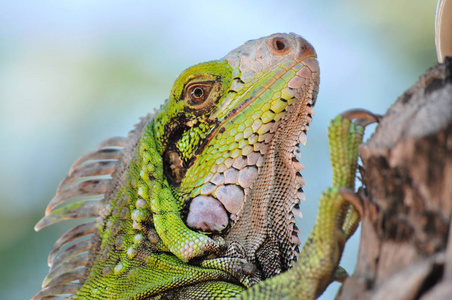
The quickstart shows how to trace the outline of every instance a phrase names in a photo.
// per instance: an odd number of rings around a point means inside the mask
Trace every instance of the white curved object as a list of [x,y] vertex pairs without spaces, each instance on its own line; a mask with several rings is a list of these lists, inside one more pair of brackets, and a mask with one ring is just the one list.
[[437,6],[435,28],[435,43],[437,52],[438,60],[440,63],[444,62],[444,58],[447,56],[452,56],[452,0],[439,0]]

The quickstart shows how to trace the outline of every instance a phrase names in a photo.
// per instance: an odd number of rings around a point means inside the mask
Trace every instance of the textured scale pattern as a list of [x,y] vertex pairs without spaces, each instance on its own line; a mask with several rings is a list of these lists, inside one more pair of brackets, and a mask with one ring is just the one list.
[[[185,297],[197,299],[201,297],[210,298],[234,297],[251,285],[289,269],[297,259],[300,242],[294,216],[300,216],[299,203],[304,200],[299,143],[306,144],[306,132],[311,121],[319,83],[319,70],[315,52],[310,44],[295,34],[277,34],[249,42],[231,52],[220,60],[197,65],[184,71],[176,81],[169,99],[156,114],[144,117],[127,138],[112,138],[101,143],[97,150],[83,156],[76,161],[49,204],[45,216],[36,226],[36,230],[65,219],[96,218],[70,230],[56,242],[49,255],[50,270],[43,283],[43,288],[33,299],[59,298],[69,294],[74,299],[136,299]],[[197,103],[193,92],[195,87],[201,87],[208,97]]]

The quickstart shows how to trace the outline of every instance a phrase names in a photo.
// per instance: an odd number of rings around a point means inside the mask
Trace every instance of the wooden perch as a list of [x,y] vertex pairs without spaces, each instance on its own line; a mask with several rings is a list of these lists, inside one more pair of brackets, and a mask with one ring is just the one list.
[[429,69],[416,84],[404,93],[389,109],[376,130],[375,134],[359,149],[364,168],[363,176],[364,192],[364,212],[358,261],[354,274],[346,280],[338,294],[337,299],[423,299],[452,299],[452,227],[451,223],[452,207],[452,58],[448,57],[445,62]]

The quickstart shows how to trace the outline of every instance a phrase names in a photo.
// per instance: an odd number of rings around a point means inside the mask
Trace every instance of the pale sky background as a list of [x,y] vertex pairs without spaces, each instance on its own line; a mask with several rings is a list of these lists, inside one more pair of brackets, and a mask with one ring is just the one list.
[[[177,75],[187,67],[200,62],[220,58],[246,41],[277,32],[294,32],[303,36],[314,45],[318,54],[321,70],[321,85],[307,146],[302,148],[307,201],[301,205],[304,217],[298,224],[305,238],[314,224],[319,194],[330,184],[331,174],[328,158],[326,131],[329,120],[342,111],[359,107],[382,114],[429,67],[436,63],[434,44],[434,20],[436,0],[407,0],[279,1],[115,1],[109,0],[87,1],[3,0],[0,6],[0,249],[0,299],[29,299],[38,290],[47,270],[47,255],[54,241],[71,226],[67,221],[35,233],[32,226],[43,216],[45,207],[74,160],[82,154],[94,149],[99,142],[111,136],[126,135],[139,118],[160,105],[167,96]],[[358,249],[359,233],[355,235],[347,246],[342,265],[352,274]],[[332,299],[339,285],[334,284],[321,299]]]

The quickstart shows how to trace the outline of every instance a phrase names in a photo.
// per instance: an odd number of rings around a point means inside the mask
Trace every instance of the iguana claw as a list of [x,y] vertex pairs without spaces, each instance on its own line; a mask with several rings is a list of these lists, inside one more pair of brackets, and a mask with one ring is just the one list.
[[363,213],[363,203],[361,198],[358,194],[347,188],[339,188],[338,190],[341,197],[355,208],[362,219]]
[[335,271],[333,276],[333,280],[338,282],[343,283],[348,276],[349,278],[349,275],[347,271],[342,267],[338,265]]
[[364,109],[351,109],[353,110],[348,110],[340,114],[343,118],[353,121],[354,119],[354,124],[358,126],[365,127],[370,124],[375,123],[379,123],[382,117],[382,115],[376,114]]

